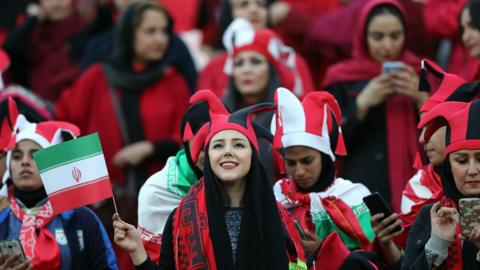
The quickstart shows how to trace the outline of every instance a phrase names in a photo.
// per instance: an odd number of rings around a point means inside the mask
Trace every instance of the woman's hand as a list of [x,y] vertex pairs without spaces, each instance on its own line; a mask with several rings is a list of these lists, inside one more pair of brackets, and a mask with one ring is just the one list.
[[117,167],[123,168],[129,166],[133,167],[138,165],[144,160],[153,154],[154,150],[153,142],[148,141],[140,141],[142,142],[137,142],[129,145],[123,148],[115,154],[112,161],[114,165],[119,166]]
[[[380,213],[372,216],[371,219],[371,224],[378,241],[381,251],[385,259],[386,263],[391,264],[395,263],[400,259],[401,255],[400,250],[392,239],[399,235],[403,232],[402,222],[397,213],[395,213],[384,219],[384,213]],[[402,229],[398,231],[394,230],[399,227],[399,225]]]
[[459,238],[463,240],[468,240],[473,243],[478,247],[476,248],[480,248],[480,226],[476,226],[470,233],[470,235],[466,236],[462,235],[461,234]]
[[141,241],[140,236],[136,228],[132,225],[127,223],[120,219],[119,214],[114,214],[112,220],[113,218],[114,238],[114,242],[123,249],[128,252],[135,266],[141,264],[146,261],[148,256]]
[[419,79],[414,69],[410,66],[405,64],[405,69],[391,73],[391,81],[393,85],[394,90],[398,93],[406,95],[412,98],[416,103],[417,107],[421,107],[426,100],[430,96],[425,92],[419,91]]
[[454,240],[456,232],[456,227],[459,222],[459,214],[457,209],[449,207],[441,207],[440,202],[436,202],[432,207],[430,211],[431,219],[431,223],[432,229],[431,233],[436,235],[436,236],[445,240],[452,241]]
[[19,254],[15,254],[11,256],[7,257],[6,261],[1,253],[0,255],[0,270],[21,270],[32,269],[32,268],[31,264],[27,261],[24,262],[18,265],[14,266],[16,261],[21,255]]
[[390,78],[389,74],[382,74],[370,80],[370,81],[361,92],[357,97],[356,101],[357,107],[357,117],[359,120],[363,120],[370,108],[378,105],[385,101],[388,96],[395,93]]
[[301,243],[306,255],[308,256],[312,253],[318,249],[323,241],[315,234],[305,230],[305,234],[307,238],[306,240],[301,239]]

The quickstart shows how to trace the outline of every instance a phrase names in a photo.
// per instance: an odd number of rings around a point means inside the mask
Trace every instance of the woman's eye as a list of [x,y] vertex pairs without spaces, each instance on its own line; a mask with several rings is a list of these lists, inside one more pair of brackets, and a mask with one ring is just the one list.
[[243,148],[246,146],[244,144],[238,143],[233,146],[236,148]]
[[252,64],[254,65],[258,65],[262,63],[263,61],[262,60],[257,58],[253,58],[251,61]]
[[370,37],[377,41],[381,41],[379,40],[383,39],[383,34],[381,33],[373,33],[369,36],[372,36]]
[[460,164],[466,164],[468,161],[468,159],[456,159],[455,161]]
[[234,61],[234,66],[237,67],[241,67],[242,66],[244,61],[242,60],[236,60],[238,61]]
[[223,147],[223,145],[221,144],[214,144],[213,147],[213,149],[219,149]]
[[13,153],[15,154],[12,154],[12,158],[13,160],[17,160],[21,159],[21,154],[17,153],[18,154]]

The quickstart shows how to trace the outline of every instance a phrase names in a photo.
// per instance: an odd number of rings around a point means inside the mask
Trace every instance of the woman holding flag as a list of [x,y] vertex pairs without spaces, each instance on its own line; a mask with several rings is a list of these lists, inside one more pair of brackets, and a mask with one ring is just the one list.
[[4,184],[2,191],[7,192],[11,204],[0,213],[0,240],[7,240],[18,239],[22,246],[27,261],[14,267],[15,260],[21,256],[19,254],[5,258],[0,255],[0,269],[118,269],[115,256],[104,228],[94,213],[86,207],[77,208],[56,214],[47,195],[36,163],[32,156],[34,152],[62,142],[64,138],[72,138],[79,135],[79,129],[74,125],[66,122],[48,121],[37,124],[28,122],[23,115],[18,115],[14,131],[7,148],[7,171],[4,177]]

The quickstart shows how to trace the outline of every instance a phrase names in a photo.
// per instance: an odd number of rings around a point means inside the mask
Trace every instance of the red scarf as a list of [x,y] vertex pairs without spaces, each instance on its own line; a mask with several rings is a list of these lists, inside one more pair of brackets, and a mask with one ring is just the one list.
[[[448,256],[444,264],[446,270],[463,270],[463,260],[462,247],[461,240],[457,237],[461,232],[461,228],[460,224],[457,224],[456,229],[455,237],[452,244],[450,246],[448,252]],[[452,200],[446,199],[442,201],[442,207],[449,207],[453,208],[458,209],[456,203]]]
[[[217,269],[212,241],[210,235],[205,193],[204,179],[202,178],[197,183],[183,199],[177,209],[173,218],[173,240],[176,270],[180,270],[206,269],[213,270]],[[297,259],[305,262],[305,258],[298,233],[293,222],[280,204],[278,205],[279,213],[283,224],[289,234],[289,238],[292,242],[296,252],[287,249],[289,261],[296,263]]]
[[[416,122],[415,105],[413,101],[410,97],[403,95],[395,95],[388,98],[385,103],[386,115],[387,140],[388,154],[389,178],[391,194],[391,203],[395,211],[399,211],[400,207],[401,195],[399,191],[403,189],[407,181],[414,173],[413,165],[416,153]],[[323,85],[328,86],[343,82],[350,82],[364,80],[369,80],[381,74],[381,70],[382,64],[372,59],[366,46],[365,33],[365,29],[368,15],[372,9],[381,4],[389,4],[393,5],[399,9],[405,19],[405,13],[402,7],[395,0],[375,0],[370,2],[363,8],[353,44],[353,58],[339,63],[333,66],[328,70]],[[420,59],[411,52],[404,50],[397,60],[405,63],[417,69],[420,69]]]
[[[322,205],[332,220],[335,225],[348,235],[356,239],[360,245],[360,248],[364,250],[370,250],[373,248],[372,244],[365,234],[353,210],[342,199],[330,196],[326,198],[321,198]],[[293,180],[282,179],[282,193],[290,200],[296,203],[297,205],[292,215],[297,218],[303,228],[311,228],[311,222],[308,222],[310,215],[310,193],[304,193],[298,192],[296,185]]]
[[10,194],[10,207],[13,215],[22,221],[19,237],[26,257],[33,267],[33,269],[60,269],[61,263],[61,258],[60,251],[54,236],[52,234],[46,227],[55,216],[52,209],[50,201],[45,204],[33,215],[25,215],[23,210],[17,203],[12,191]]
[[217,270],[213,246],[210,236],[206,203],[204,184],[203,177],[197,183],[183,199],[177,209],[173,218],[173,239],[176,269],[204,269]]

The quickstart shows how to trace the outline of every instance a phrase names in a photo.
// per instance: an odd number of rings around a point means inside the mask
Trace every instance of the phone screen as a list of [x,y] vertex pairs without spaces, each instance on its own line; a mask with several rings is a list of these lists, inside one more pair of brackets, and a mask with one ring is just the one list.
[[[385,219],[393,214],[393,212],[389,206],[383,198],[378,192],[375,192],[363,198],[363,200],[369,209],[371,213],[372,216],[379,213],[383,213]],[[396,232],[401,230],[402,228],[403,227],[399,226],[392,232]]]
[[296,227],[302,239],[302,240],[306,240],[307,238],[305,233],[301,226],[297,220],[294,220],[295,227]]

